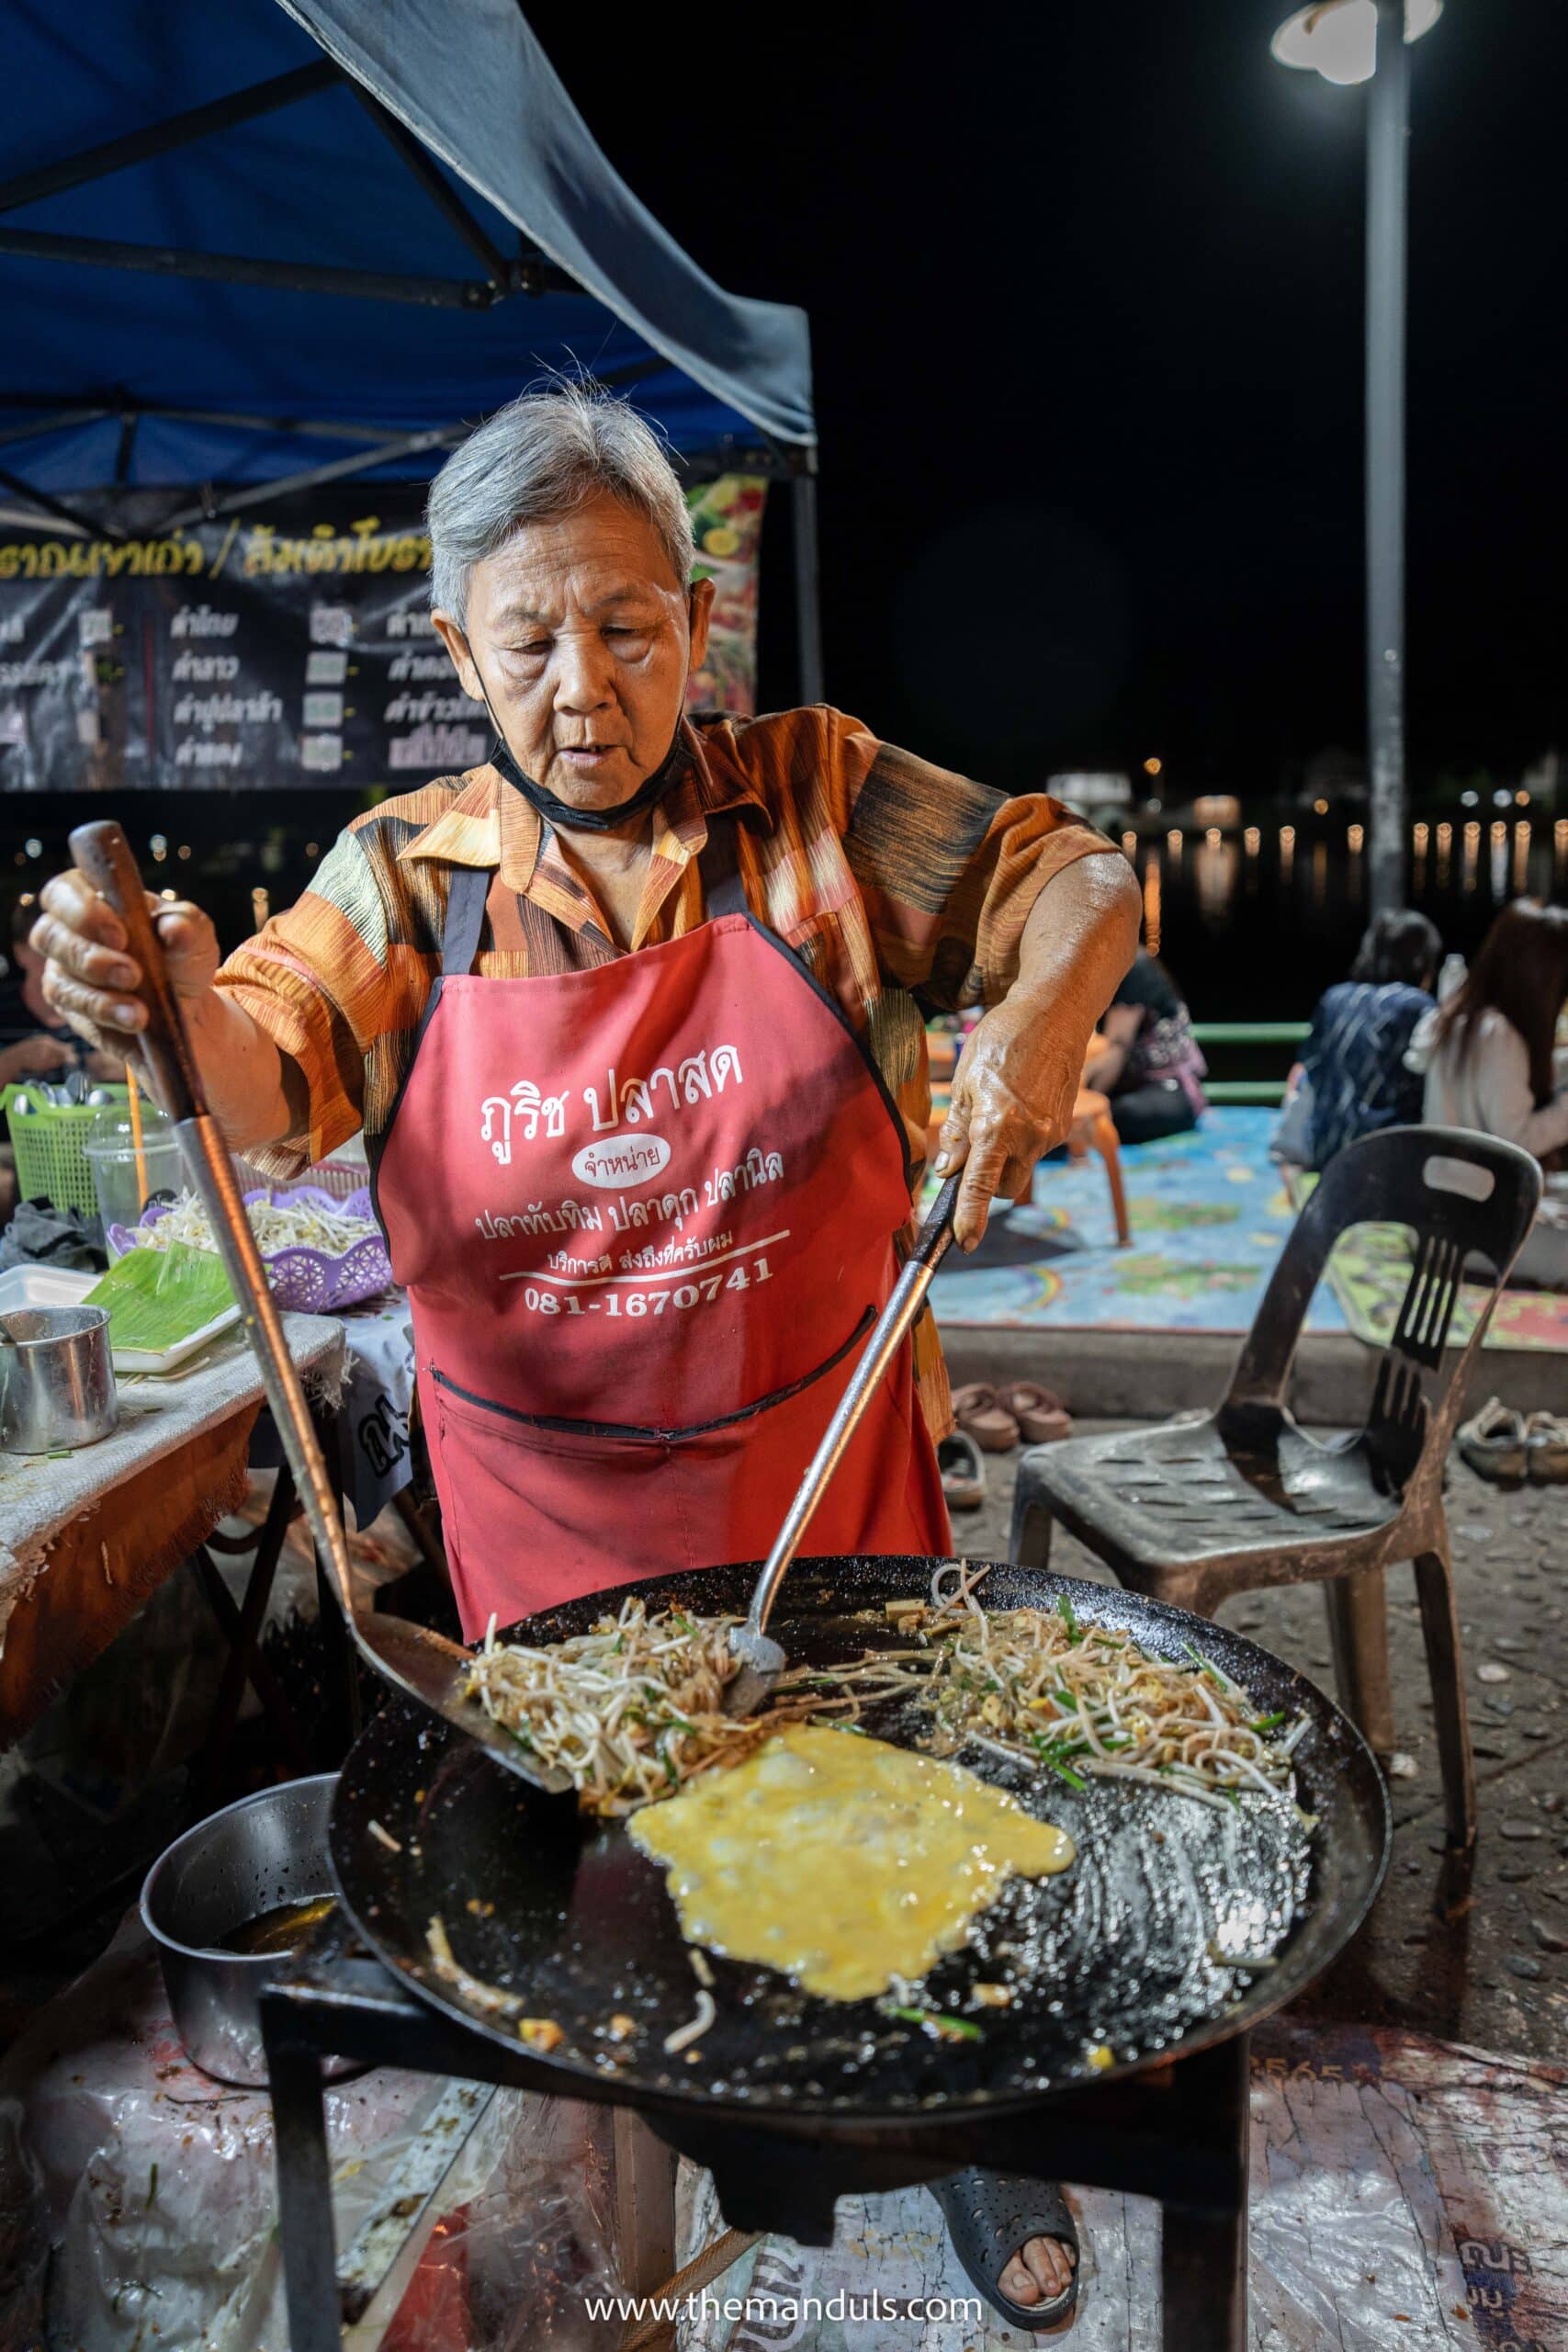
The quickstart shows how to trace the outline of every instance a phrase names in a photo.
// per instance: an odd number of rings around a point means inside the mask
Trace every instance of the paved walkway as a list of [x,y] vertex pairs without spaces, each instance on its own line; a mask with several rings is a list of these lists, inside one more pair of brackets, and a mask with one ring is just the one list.
[[[1339,2020],[1400,2026],[1501,2052],[1560,2059],[1568,2046],[1568,1492],[1549,1487],[1506,1494],[1477,1478],[1455,1456],[1447,1500],[1461,1599],[1482,1823],[1470,1909],[1454,1921],[1436,1916],[1443,1834],[1440,1785],[1419,1623],[1408,1569],[1390,1573],[1391,1651],[1399,1738],[1416,1770],[1392,1783],[1396,1837],[1389,1879],[1365,1930],[1311,1997],[1314,2013]],[[1332,1690],[1328,1630],[1319,1588],[1301,1587],[1243,1596],[1222,1617]],[[987,1458],[991,1494],[984,1511],[954,1520],[955,1544],[971,1557],[1006,1557],[1016,1456]],[[1062,1573],[1110,1578],[1075,1541],[1059,1533],[1051,1557]]]

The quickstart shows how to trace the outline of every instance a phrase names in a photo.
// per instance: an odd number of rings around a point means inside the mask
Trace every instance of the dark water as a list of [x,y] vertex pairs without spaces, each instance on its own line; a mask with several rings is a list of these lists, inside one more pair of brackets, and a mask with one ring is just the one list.
[[[1162,832],[1138,840],[1132,854],[1145,885],[1149,925],[1199,1020],[1304,1020],[1324,988],[1346,975],[1367,917],[1367,859],[1348,820],[1258,808],[1251,822],[1213,836],[1190,831],[1174,851]],[[337,832],[365,803],[357,794],[324,792],[12,796],[0,814],[0,899],[30,888],[70,862],[65,839],[72,825],[111,810],[124,823],[150,886],[196,899],[214,917],[226,952],[301,893]],[[1568,892],[1568,820],[1478,808],[1428,819],[1413,829],[1410,899],[1436,922],[1448,946],[1470,955],[1502,903],[1526,890],[1547,897]]]
[[[1188,835],[1178,852],[1164,839],[1139,842],[1132,854],[1145,888],[1145,924],[1199,1020],[1305,1020],[1325,987],[1347,976],[1368,917],[1366,854],[1351,847],[1348,827],[1292,830],[1277,820],[1218,837]],[[1568,886],[1568,824],[1472,819],[1451,823],[1451,841],[1439,845],[1437,822],[1429,823],[1411,859],[1409,901],[1435,922],[1447,949],[1471,956],[1501,907],[1516,895],[1561,896]],[[1467,849],[1465,821],[1476,826]]]

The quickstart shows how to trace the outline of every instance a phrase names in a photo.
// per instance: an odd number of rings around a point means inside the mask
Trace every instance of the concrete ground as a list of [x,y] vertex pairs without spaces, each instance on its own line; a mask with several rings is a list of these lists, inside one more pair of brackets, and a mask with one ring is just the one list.
[[[1390,1779],[1396,1835],[1388,1879],[1365,1929],[1309,1996],[1307,2009],[1326,2019],[1404,2027],[1506,2053],[1562,2059],[1568,2045],[1568,1489],[1548,1487],[1506,1493],[1479,1479],[1454,1456],[1447,1500],[1459,1587],[1482,1825],[1468,1902],[1444,1884],[1441,1792],[1425,1659],[1410,1571],[1389,1575],[1390,1643],[1398,1741],[1415,1773]],[[1321,1589],[1309,1586],[1241,1596],[1221,1617],[1333,1691],[1329,1638]],[[988,1500],[981,1512],[954,1515],[954,1545],[967,1556],[1006,1558],[1017,1454],[987,1457]],[[1113,1580],[1083,1546],[1057,1530],[1051,1564],[1064,1574]]]

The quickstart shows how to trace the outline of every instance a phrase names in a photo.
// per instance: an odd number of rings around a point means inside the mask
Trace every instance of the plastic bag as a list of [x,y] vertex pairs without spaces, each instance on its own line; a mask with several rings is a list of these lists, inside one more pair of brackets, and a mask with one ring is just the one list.
[[[0,2096],[0,2352],[141,2352],[154,2339],[161,2352],[288,2352],[270,2105],[265,2093],[224,2088],[189,2065],[175,2037],[156,1960],[138,1923],[128,1922],[109,1951],[28,2027],[6,2060]],[[561,2352],[596,2352],[613,2338],[588,2324],[582,2298],[615,2285],[612,2208],[601,2118],[584,2108],[403,2071],[378,2069],[327,2088],[326,2111],[340,2275],[359,2260],[378,2328],[403,2303],[385,2340],[412,2352],[520,2352],[524,2343]],[[410,2177],[421,2182],[419,2221],[439,2216],[412,2281],[390,2259],[409,2233],[402,2195]],[[368,2225],[390,2210],[398,2218],[373,2234]],[[450,2165],[428,2205],[422,2193]]]

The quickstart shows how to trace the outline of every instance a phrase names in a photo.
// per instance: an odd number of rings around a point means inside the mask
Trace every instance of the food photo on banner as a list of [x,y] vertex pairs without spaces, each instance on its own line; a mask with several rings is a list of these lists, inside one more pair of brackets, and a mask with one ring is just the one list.
[[[399,791],[483,763],[492,740],[481,707],[462,692],[427,608],[430,548],[418,490],[378,486],[373,492],[315,498],[173,529],[98,535],[0,521],[0,789],[30,792],[119,787],[174,790],[321,786]],[[700,577],[712,577],[716,593],[706,662],[690,681],[689,707],[750,716],[756,706],[759,554],[767,481],[734,472],[687,487]]]

